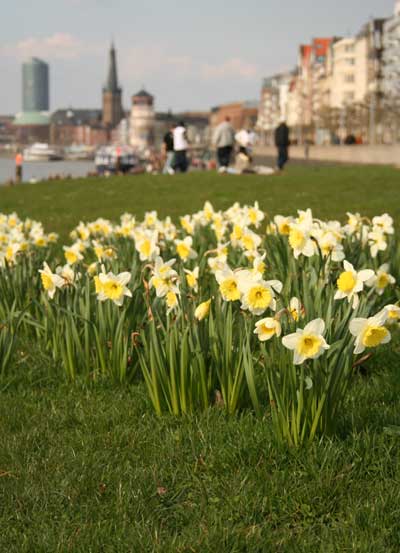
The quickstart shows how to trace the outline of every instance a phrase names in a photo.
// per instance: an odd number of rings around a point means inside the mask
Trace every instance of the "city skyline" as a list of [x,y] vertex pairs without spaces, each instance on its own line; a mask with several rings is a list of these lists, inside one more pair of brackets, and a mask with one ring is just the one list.
[[340,0],[331,6],[320,6],[309,0],[281,3],[274,1],[267,6],[259,6],[255,0],[249,0],[244,13],[242,3],[235,0],[229,5],[229,14],[224,14],[227,8],[207,0],[200,6],[178,6],[178,2],[169,2],[167,6],[158,1],[150,7],[136,6],[136,11],[124,0],[116,1],[111,9],[103,0],[60,0],[57,8],[47,0],[43,0],[40,15],[35,7],[24,1],[26,14],[22,22],[18,16],[18,8],[9,4],[2,9],[8,24],[4,30],[0,51],[0,72],[7,76],[0,90],[0,113],[13,113],[21,111],[21,65],[28,57],[37,56],[51,65],[51,110],[61,107],[97,107],[101,105],[101,90],[106,80],[108,51],[112,37],[116,44],[120,85],[123,89],[123,107],[129,108],[131,95],[144,85],[155,96],[158,110],[209,109],[212,105],[242,99],[257,99],[262,78],[270,73],[288,69],[296,64],[299,43],[308,43],[315,36],[345,36],[356,32],[371,16],[380,17],[391,16],[395,0]]

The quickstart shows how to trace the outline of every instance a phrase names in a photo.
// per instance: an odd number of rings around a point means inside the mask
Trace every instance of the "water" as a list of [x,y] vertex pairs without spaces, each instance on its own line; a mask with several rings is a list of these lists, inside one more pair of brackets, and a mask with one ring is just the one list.
[[[92,172],[96,169],[93,161],[61,161],[45,162],[34,162],[24,162],[23,167],[23,181],[29,182],[32,179],[41,180],[45,180],[51,175],[70,175],[76,177],[86,176],[88,172]],[[15,179],[15,164],[14,159],[0,157],[0,186],[10,179]]]

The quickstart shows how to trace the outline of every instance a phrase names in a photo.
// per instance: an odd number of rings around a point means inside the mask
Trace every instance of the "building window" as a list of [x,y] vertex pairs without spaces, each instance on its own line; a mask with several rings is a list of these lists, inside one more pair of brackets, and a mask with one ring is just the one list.
[[344,102],[346,103],[354,101],[355,96],[354,92],[345,92],[344,95]]
[[349,83],[353,83],[355,82],[355,78],[354,74],[345,74],[344,77],[344,82]]
[[345,52],[348,53],[354,52],[354,45],[352,44],[347,44],[349,45],[345,45]]
[[355,64],[355,58],[347,58],[346,60],[348,65],[354,66]]

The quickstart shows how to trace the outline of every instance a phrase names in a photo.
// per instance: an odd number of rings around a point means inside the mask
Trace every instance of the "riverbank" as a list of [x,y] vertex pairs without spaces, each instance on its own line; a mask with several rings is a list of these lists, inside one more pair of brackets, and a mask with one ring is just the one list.
[[[23,167],[23,181],[28,182],[32,180],[39,181],[48,179],[52,176],[57,175],[62,178],[70,176],[74,178],[79,177],[83,177],[96,169],[93,161],[75,161],[63,160],[64,161],[41,162],[43,161],[28,162],[24,162]],[[7,181],[15,179],[15,163],[13,157],[5,156],[0,156],[0,185],[5,185]]]

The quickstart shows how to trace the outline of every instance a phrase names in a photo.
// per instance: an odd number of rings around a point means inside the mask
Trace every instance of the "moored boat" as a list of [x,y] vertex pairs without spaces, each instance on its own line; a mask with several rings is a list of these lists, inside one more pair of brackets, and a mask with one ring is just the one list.
[[24,149],[23,154],[24,161],[53,161],[62,160],[63,156],[60,150],[46,143],[34,143],[29,147]]

